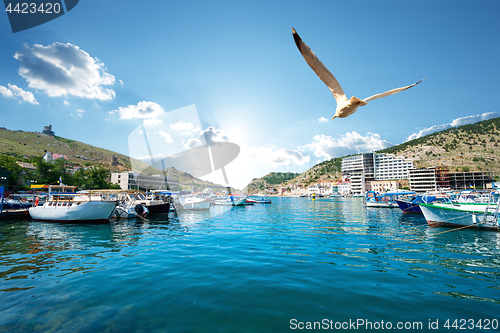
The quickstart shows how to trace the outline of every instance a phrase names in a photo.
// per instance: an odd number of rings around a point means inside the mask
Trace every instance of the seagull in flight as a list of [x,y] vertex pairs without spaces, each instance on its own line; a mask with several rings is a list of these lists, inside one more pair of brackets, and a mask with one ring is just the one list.
[[367,105],[367,102],[392,95],[408,89],[423,81],[425,78],[411,85],[394,89],[368,97],[362,100],[353,96],[348,100],[342,88],[334,76],[323,64],[306,44],[302,40],[294,28],[292,28],[293,36],[295,42],[300,52],[308,64],[323,82],[326,84],[333,94],[337,104],[336,112],[332,119],[332,120],[337,117],[344,118],[354,113],[359,106]]

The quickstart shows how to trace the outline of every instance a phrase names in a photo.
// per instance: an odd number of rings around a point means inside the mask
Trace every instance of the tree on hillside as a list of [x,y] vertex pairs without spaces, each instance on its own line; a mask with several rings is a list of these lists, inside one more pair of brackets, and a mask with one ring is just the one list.
[[15,158],[11,156],[4,155],[0,155],[0,166],[4,167],[6,169],[10,172],[9,176],[9,180],[8,187],[13,191],[17,190],[18,185],[17,185],[22,176],[21,173],[23,172],[23,168],[18,165],[17,162],[16,158]]
[[33,157],[32,162],[36,167],[33,177],[40,184],[57,184],[61,179],[64,184],[72,184],[73,180],[73,176],[66,170],[69,166],[69,162],[64,159],[58,159],[53,162],[47,162],[41,157]]
[[120,188],[118,184],[109,184],[106,180],[110,175],[110,170],[99,166],[91,166],[85,169],[81,168],[75,172],[73,180],[75,185],[83,189],[118,189]]

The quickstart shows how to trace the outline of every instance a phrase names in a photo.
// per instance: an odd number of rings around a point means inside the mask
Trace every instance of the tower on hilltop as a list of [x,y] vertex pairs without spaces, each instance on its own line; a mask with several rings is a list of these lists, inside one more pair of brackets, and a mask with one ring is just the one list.
[[43,129],[42,134],[48,135],[50,136],[54,136],[55,134],[52,130],[52,125],[47,125],[49,126],[44,126],[44,131]]

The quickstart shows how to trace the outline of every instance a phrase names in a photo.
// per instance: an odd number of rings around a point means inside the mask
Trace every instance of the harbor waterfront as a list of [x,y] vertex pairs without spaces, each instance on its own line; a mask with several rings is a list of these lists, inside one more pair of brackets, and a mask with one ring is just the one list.
[[[500,302],[500,232],[468,229],[456,231],[449,228],[429,227],[423,215],[403,214],[400,209],[385,209],[365,207],[361,198],[272,198],[272,204],[235,207],[214,206],[207,210],[153,216],[149,219],[122,219],[96,224],[44,222],[27,220],[0,222],[0,329],[6,332],[279,332],[306,328],[307,323],[349,323],[353,322],[390,323],[395,330],[397,323],[422,323],[412,329],[427,331],[433,322],[443,331],[456,320],[466,320],[468,324],[489,321],[491,332],[498,329]],[[364,325],[356,329],[368,331],[377,328]],[[217,209],[227,209],[221,215]]]

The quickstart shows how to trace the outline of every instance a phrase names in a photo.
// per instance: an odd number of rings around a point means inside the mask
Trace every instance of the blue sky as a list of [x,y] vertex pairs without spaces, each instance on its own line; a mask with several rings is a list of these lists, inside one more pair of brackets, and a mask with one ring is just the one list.
[[[108,1],[84,0],[68,13],[46,24],[15,34],[11,32],[6,13],[0,15],[0,125],[14,130],[41,131],[44,125],[52,124],[57,135],[105,148],[129,155],[129,136],[145,123],[164,126],[162,137],[167,145],[173,143],[173,131],[184,128],[174,148],[151,153],[157,156],[190,148],[208,131],[218,140],[227,140],[241,146],[240,155],[226,167],[231,186],[243,187],[254,177],[259,177],[271,171],[304,171],[318,162],[328,158],[383,148],[438,129],[500,115],[495,98],[499,90],[498,39],[500,2],[493,0],[479,1],[313,1],[255,1],[242,3],[234,1]],[[411,84],[427,77],[421,84],[399,94],[370,102],[348,118],[331,120],[337,104],[328,89],[307,65],[294,44],[291,31],[293,26],[302,38],[336,77],[348,96],[363,98],[391,89]],[[175,109],[178,115],[174,123],[158,123],[159,119]],[[182,108],[194,106],[198,117],[183,120]],[[221,172],[214,172],[210,180],[222,182]]]

